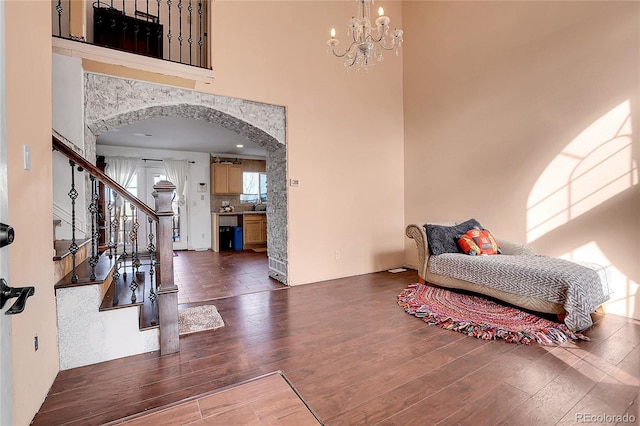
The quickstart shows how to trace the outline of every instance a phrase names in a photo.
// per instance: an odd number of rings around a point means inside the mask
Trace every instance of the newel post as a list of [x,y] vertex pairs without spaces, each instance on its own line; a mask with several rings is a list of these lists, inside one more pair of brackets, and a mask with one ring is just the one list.
[[156,213],[158,217],[157,238],[157,252],[156,271],[159,317],[160,339],[160,349],[161,355],[179,352],[178,313],[178,289],[174,282],[172,220],[173,215],[172,204],[172,194],[176,187],[170,181],[162,180],[153,186],[156,208]]

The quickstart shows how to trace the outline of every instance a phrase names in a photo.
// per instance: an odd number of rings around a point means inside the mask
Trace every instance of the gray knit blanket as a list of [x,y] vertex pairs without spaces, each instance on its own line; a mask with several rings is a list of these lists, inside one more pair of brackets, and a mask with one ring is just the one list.
[[446,253],[430,257],[430,271],[435,274],[446,275],[459,279],[483,285],[511,293],[535,297],[563,305],[567,314],[564,323],[573,331],[584,330],[592,325],[591,314],[596,308],[609,299],[609,290],[603,268],[599,271],[593,268],[562,259],[536,255],[506,255],[472,256],[461,254]]

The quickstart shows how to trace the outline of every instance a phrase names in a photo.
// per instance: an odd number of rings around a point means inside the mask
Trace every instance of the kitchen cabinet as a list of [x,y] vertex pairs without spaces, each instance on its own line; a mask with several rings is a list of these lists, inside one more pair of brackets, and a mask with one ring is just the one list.
[[211,166],[211,182],[212,194],[218,195],[223,194],[242,194],[243,190],[243,169],[242,165],[230,164],[221,164],[213,163]]
[[267,242],[267,219],[266,214],[245,214],[243,217],[244,221],[243,228],[243,238],[245,246],[264,246]]

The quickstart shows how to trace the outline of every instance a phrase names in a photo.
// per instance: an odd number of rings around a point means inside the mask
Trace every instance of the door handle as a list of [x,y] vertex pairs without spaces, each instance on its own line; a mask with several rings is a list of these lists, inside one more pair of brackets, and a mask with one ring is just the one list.
[[21,313],[25,308],[27,298],[35,294],[35,288],[32,286],[28,287],[16,288],[9,287],[4,279],[0,278],[0,310],[9,299],[17,297],[17,299],[9,309],[5,313],[5,315],[9,315]]
[[3,247],[10,244],[14,241],[15,235],[14,229],[10,226],[6,224],[2,223],[0,223],[0,247]]

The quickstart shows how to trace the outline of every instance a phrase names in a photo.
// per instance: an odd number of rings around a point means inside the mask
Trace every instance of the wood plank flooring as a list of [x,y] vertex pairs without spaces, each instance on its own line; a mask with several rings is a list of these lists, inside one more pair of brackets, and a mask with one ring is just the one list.
[[204,301],[256,292],[285,288],[286,286],[268,276],[268,262],[266,253],[257,253],[250,250],[244,251],[225,251],[221,252],[205,251],[177,251],[174,260],[174,266],[175,282],[179,289],[178,297],[180,304]]
[[[640,322],[612,315],[594,314],[595,325],[585,333],[593,340],[555,347],[515,345],[497,341],[483,341],[428,325],[403,311],[396,303],[396,296],[406,285],[417,281],[415,270],[397,274],[382,272],[277,290],[256,292],[214,300],[226,324],[224,328],[180,337],[181,353],[161,356],[154,352],[60,372],[33,423],[37,425],[75,424],[80,425],[101,424],[228,386],[281,369],[322,421],[328,425],[429,425],[470,424],[556,425],[574,424],[579,415],[631,415],[638,419],[638,396],[640,388]],[[242,272],[242,258],[229,259],[218,258],[214,267],[249,276],[256,272]],[[204,273],[205,260],[199,267],[186,267],[188,254],[179,252],[185,264],[181,272],[185,292],[189,292],[186,276]],[[251,254],[247,257],[248,271],[258,267]],[[251,280],[246,277],[233,283],[242,287]],[[185,297],[197,300],[200,289]],[[233,285],[223,291],[241,293]]]
[[139,415],[111,423],[108,425],[139,426],[150,426],[178,424],[187,424],[195,426],[206,425],[246,425],[319,426],[320,424],[309,409],[278,371],[235,386],[194,398],[152,413]]

